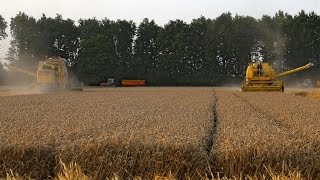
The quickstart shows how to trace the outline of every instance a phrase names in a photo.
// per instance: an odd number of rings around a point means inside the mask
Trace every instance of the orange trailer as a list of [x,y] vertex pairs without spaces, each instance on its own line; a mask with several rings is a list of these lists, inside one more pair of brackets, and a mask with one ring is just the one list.
[[121,81],[121,86],[126,86],[124,87],[133,86],[145,86],[145,80],[125,80],[125,79]]

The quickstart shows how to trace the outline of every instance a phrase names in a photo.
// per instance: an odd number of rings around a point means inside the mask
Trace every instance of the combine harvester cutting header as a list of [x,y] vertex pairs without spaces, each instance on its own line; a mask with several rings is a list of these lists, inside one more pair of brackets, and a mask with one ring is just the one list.
[[246,78],[241,87],[243,92],[267,91],[279,91],[283,92],[284,90],[284,82],[280,80],[277,80],[277,78],[284,76],[310,68],[314,66],[314,64],[313,63],[309,63],[305,65],[285,72],[278,74],[273,70],[272,66],[267,63],[264,63],[259,62],[255,63],[250,63],[247,68],[246,74]]

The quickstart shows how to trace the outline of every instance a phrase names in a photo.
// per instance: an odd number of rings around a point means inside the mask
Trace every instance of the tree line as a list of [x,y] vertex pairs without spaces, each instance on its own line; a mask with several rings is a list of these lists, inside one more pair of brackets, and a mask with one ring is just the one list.
[[[24,66],[37,65],[38,61],[43,59],[47,56],[59,56],[66,59],[71,72],[87,85],[97,85],[112,77],[118,79],[145,79],[148,85],[222,85],[226,83],[238,82],[244,79],[245,71],[249,62],[260,60],[273,63],[276,70],[282,71],[312,62],[318,65],[320,60],[320,16],[313,12],[308,13],[301,11],[296,15],[292,15],[279,11],[273,16],[264,15],[259,19],[248,16],[242,16],[225,13],[214,19],[207,18],[202,16],[187,23],[179,19],[170,21],[162,27],[153,20],[145,19],[138,25],[132,21],[122,20],[113,21],[107,18],[100,20],[94,18],[88,19],[80,19],[77,23],[70,19],[64,19],[61,14],[53,18],[44,15],[38,19],[21,12],[11,19],[10,30],[12,39],[5,59],[18,66]],[[8,35],[4,32],[8,25],[0,15],[0,41]],[[307,72],[304,76],[315,77],[319,72],[317,67]],[[6,72],[0,70],[2,74]]]

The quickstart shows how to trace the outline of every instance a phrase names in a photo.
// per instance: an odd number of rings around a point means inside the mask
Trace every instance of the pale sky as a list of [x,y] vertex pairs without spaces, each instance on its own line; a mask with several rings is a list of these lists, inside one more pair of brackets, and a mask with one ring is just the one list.
[[[5,0],[0,0],[0,14],[5,18],[9,25],[10,18],[13,17],[20,11],[24,12],[29,15],[39,19],[43,13],[53,18],[57,13],[60,14],[65,18],[69,18],[77,21],[81,18],[90,18],[95,17],[98,19],[102,19],[106,17],[113,20],[120,19],[132,20],[138,24],[144,18],[154,19],[161,26],[170,20],[181,19],[190,22],[193,18],[197,18],[202,15],[208,18],[215,18],[224,12],[230,11],[232,14],[247,15],[259,18],[264,14],[273,15],[279,10],[292,14],[296,14],[301,10],[308,12],[314,11],[320,16],[320,0],[89,0]],[[5,55],[9,45],[10,37],[0,43],[0,61]]]

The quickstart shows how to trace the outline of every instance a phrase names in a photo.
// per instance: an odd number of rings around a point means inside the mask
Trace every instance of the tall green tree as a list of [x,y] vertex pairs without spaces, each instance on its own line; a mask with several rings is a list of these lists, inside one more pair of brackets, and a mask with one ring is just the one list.
[[17,63],[28,65],[34,64],[38,61],[36,60],[38,59],[34,58],[36,54],[36,50],[33,44],[37,38],[38,34],[36,23],[36,19],[32,17],[29,17],[27,14],[20,12],[13,18],[11,18],[10,28],[12,37],[11,46],[12,50],[16,50],[17,52]]
[[2,40],[6,38],[7,36],[7,35],[6,31],[5,31],[7,27],[7,23],[4,18],[0,15],[0,40]]
[[34,44],[37,53],[39,57],[50,56],[58,56],[66,59],[69,63],[69,65],[73,65],[76,63],[78,55],[77,51],[79,48],[79,37],[80,35],[78,29],[73,20],[69,19],[63,19],[62,15],[57,14],[56,18],[47,18],[44,14],[37,22],[37,30],[39,33]]
[[8,76],[7,71],[5,71],[2,64],[0,62],[0,85],[3,85],[5,82],[7,78],[7,74]]
[[319,16],[317,16],[313,13],[307,15],[303,10],[299,14],[294,17],[288,26],[287,31],[287,36],[290,38],[287,44],[288,50],[288,57],[287,55],[288,60],[287,64],[291,67],[299,66],[319,58],[319,35]]
[[[6,31],[5,31],[7,27],[7,24],[4,18],[0,15],[0,41],[6,38],[7,36]],[[0,84],[3,84],[5,79],[6,79],[6,72],[3,67],[1,63],[0,64]]]
[[115,26],[115,22],[107,19],[100,21],[93,19],[79,20],[79,26],[81,46],[79,53],[79,61],[76,65],[77,70],[79,78],[88,84],[92,84],[97,85],[102,82],[107,81],[108,78],[116,78],[120,79],[124,72],[120,67],[121,66],[118,54],[116,49],[118,44],[115,43],[115,35],[114,30]]
[[286,34],[288,38],[287,47],[288,52],[286,58],[286,64],[285,62],[286,67],[291,68],[301,66],[309,62],[315,63],[317,66],[307,71],[302,72],[292,75],[291,77],[296,79],[299,78],[303,79],[306,78],[315,78],[320,79],[319,70],[320,64],[319,66],[320,58],[320,26],[319,21],[320,23],[320,17],[313,12],[309,13],[304,13],[306,12],[302,11],[297,15],[296,14],[288,24],[286,28]]
[[80,42],[81,48],[79,52],[79,60],[76,65],[77,73],[79,78],[83,81],[88,84],[97,84],[102,81],[106,76],[100,72],[104,70],[100,68],[105,67],[104,60],[102,59],[106,57],[105,44],[102,42],[104,41],[103,30],[101,22],[95,19],[88,19],[84,20],[80,19],[79,22],[80,38]]
[[221,73],[225,76],[232,76],[234,72],[232,72],[235,55],[233,51],[233,39],[231,38],[233,35],[233,20],[231,14],[232,13],[224,13],[215,19],[214,22],[211,27],[210,31],[209,44],[210,42],[212,48],[216,51],[216,59],[215,59],[220,66]]
[[146,79],[150,83],[156,83],[157,79],[157,74],[158,70],[157,69],[159,62],[158,55],[159,57],[159,49],[157,45],[157,39],[159,32],[162,28],[156,24],[154,20],[149,21],[146,17],[140,24],[137,30],[136,35],[136,39],[134,42],[134,57],[130,71],[130,76],[141,79]]
[[233,33],[229,36],[232,41],[232,51],[234,55],[234,57],[232,63],[230,67],[232,67],[231,72],[232,76],[236,77],[240,77],[242,79],[245,73],[248,64],[251,60],[255,54],[255,50],[254,48],[257,43],[258,45],[259,31],[258,24],[256,20],[254,18],[247,16],[245,17],[236,15],[233,21],[232,29]]
[[44,15],[38,20],[21,12],[11,19],[11,32],[13,39],[11,42],[11,47],[8,52],[7,59],[14,61],[16,55],[17,53],[17,61],[18,63],[27,65],[36,64],[39,60],[43,60],[46,56],[59,56],[68,60],[69,65],[73,65],[77,59],[79,46],[79,37],[78,28],[71,19],[63,19],[61,15],[58,15],[54,18],[48,18]]
[[117,20],[117,21],[113,23],[113,39],[115,50],[115,52],[117,56],[118,61],[118,65],[119,65],[117,69],[118,75],[116,75],[120,78],[127,78],[131,75],[129,75],[129,70],[133,64],[133,48],[136,29],[136,24],[132,21],[121,20]]
[[159,48],[159,58],[160,62],[159,65],[159,69],[161,73],[161,77],[162,83],[176,85],[184,85],[188,80],[187,73],[188,75],[189,46],[188,42],[190,41],[189,33],[190,29],[187,23],[180,20],[172,21],[165,25],[163,30],[159,34],[158,41],[157,41]]
[[189,26],[190,26],[189,40],[188,43],[190,43],[189,52],[190,50],[189,56],[189,60],[188,64],[189,68],[189,77],[191,81],[190,84],[195,85],[211,85],[216,83],[218,78],[217,70],[218,66],[215,59],[216,53],[214,49],[211,45],[209,40],[211,31],[210,32],[210,28],[213,24],[213,21],[202,16],[197,19],[193,19]]
[[11,45],[8,49],[5,59],[6,60],[13,64],[17,64],[18,62],[18,51],[16,46],[14,44],[13,46],[13,41],[11,41]]

